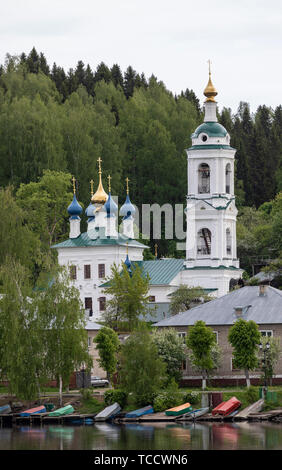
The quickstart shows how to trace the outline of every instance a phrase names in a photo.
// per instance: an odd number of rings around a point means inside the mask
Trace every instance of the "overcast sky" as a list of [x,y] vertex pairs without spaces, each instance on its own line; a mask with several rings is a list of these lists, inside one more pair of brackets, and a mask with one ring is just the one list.
[[50,66],[55,62],[67,71],[70,67],[74,68],[80,59],[94,69],[102,60],[110,67],[117,62],[124,73],[129,64],[139,73],[144,72],[147,78],[153,73],[173,92],[178,93],[186,88],[193,89],[202,102],[202,93],[208,79],[208,58],[212,63],[212,79],[218,91],[218,105],[229,107],[235,112],[241,100],[249,102],[253,112],[261,103],[274,107],[282,103],[282,56],[281,52],[282,36],[282,0],[277,0],[78,0],[10,0],[1,3],[0,28],[0,62],[4,63],[6,53],[14,54],[29,53],[33,45],[38,52],[43,52]]

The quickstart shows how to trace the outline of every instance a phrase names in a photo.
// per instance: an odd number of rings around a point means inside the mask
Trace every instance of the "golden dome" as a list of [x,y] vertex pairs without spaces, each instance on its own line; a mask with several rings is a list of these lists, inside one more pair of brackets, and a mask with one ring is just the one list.
[[210,60],[209,63],[209,80],[207,85],[204,91],[204,95],[208,98],[204,101],[209,102],[207,101],[215,102],[215,101],[214,97],[218,94],[211,80],[211,75],[210,64]]
[[102,161],[99,157],[98,161],[99,165],[99,183],[98,188],[94,195],[92,196],[91,201],[93,203],[99,204],[103,204],[107,201],[108,197],[108,195],[105,191],[102,184],[102,179],[101,174],[102,176],[101,165],[101,161]]

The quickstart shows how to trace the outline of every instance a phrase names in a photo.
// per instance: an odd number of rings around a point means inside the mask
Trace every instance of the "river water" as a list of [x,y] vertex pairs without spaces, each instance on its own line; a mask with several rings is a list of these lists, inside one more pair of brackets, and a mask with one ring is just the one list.
[[274,424],[269,422],[257,423],[244,422],[236,423],[226,422],[206,423],[174,424],[167,423],[129,424],[120,425],[104,423],[88,425],[45,425],[41,427],[31,426],[24,426],[4,427],[0,428],[0,450],[282,450],[282,424]]

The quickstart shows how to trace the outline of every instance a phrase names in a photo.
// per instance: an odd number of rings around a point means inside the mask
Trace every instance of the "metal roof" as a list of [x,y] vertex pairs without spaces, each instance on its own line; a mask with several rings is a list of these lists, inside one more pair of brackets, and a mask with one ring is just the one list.
[[133,239],[131,239],[121,234],[116,237],[110,237],[105,235],[105,229],[103,228],[93,230],[93,238],[90,238],[87,232],[82,233],[76,238],[70,238],[62,242],[52,246],[51,248],[67,248],[86,247],[90,247],[110,245],[115,245],[126,246],[126,242],[128,242],[128,245],[132,247],[144,248],[148,248],[148,246],[144,245]]
[[168,285],[183,268],[184,259],[179,259],[170,258],[166,259],[158,259],[145,261],[141,261],[133,262],[143,268],[144,272],[149,274],[150,280],[150,285]]
[[233,291],[221,297],[198,306],[179,314],[154,324],[154,326],[161,327],[192,326],[196,321],[200,320],[204,321],[207,325],[231,325],[236,321],[235,308],[239,306],[243,308],[242,318],[255,321],[258,324],[282,324],[282,291],[269,286],[266,287],[266,293],[263,297],[259,295],[259,286],[247,286]]

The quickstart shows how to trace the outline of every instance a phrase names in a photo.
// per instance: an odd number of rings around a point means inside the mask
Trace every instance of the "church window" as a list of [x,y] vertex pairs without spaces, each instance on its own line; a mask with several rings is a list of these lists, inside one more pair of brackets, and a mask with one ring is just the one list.
[[155,296],[149,296],[149,302],[155,302]]
[[198,231],[197,238],[197,254],[200,255],[210,255],[211,253],[211,233],[209,229],[207,228],[203,228]]
[[99,264],[98,267],[98,277],[100,278],[104,278],[105,276],[105,264]]
[[225,175],[226,186],[225,191],[228,194],[230,194],[231,186],[230,188],[231,176],[231,166],[229,162],[226,166]]
[[104,297],[100,297],[99,299],[98,297],[99,305],[99,310],[101,311],[105,311],[106,307],[106,298]]
[[69,271],[70,277],[72,280],[76,280],[77,278],[77,267],[75,265],[71,265],[73,266],[70,266]]
[[206,136],[208,135],[203,135],[202,137],[202,141],[205,142],[206,142],[208,137]]
[[231,236],[231,232],[229,228],[227,228],[226,231],[226,253],[227,255],[231,255],[232,251]]
[[91,277],[91,265],[84,265],[84,279],[90,279]]
[[92,307],[93,309],[92,304],[92,297],[85,297],[85,310],[89,310],[89,316],[92,316],[93,312]]
[[208,193],[210,192],[210,169],[208,164],[204,163],[203,162],[200,166],[199,164],[198,173],[198,190],[199,194]]

